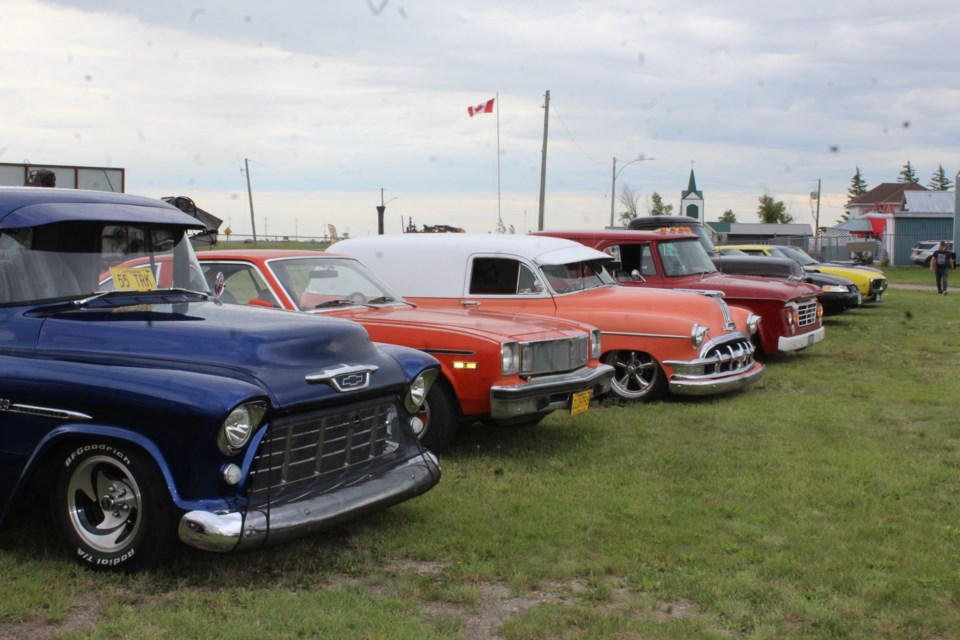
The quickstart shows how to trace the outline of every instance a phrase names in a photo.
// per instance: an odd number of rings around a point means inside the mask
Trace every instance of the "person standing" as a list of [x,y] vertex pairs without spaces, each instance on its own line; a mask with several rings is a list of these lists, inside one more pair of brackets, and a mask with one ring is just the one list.
[[930,262],[930,268],[935,272],[938,294],[947,295],[948,277],[948,269],[955,270],[956,264],[955,253],[951,251],[947,250],[946,242],[941,240],[938,249],[932,254]]

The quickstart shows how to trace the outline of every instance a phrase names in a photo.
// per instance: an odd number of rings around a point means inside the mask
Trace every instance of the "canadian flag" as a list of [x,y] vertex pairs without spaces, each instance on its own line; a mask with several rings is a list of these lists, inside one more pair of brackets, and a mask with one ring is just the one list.
[[467,108],[468,113],[471,118],[476,114],[481,113],[491,113],[493,110],[495,99],[491,99],[486,102],[479,104],[475,106],[471,106]]

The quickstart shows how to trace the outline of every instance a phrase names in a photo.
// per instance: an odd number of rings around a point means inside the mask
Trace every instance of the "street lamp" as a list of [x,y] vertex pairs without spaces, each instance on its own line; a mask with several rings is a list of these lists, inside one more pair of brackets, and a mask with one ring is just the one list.
[[378,234],[383,236],[384,232],[384,216],[386,204],[395,200],[399,198],[395,197],[384,202],[384,190],[385,189],[381,188],[381,205],[375,206],[378,213]]
[[614,210],[616,198],[615,184],[618,176],[625,168],[631,164],[641,161],[656,159],[651,157],[649,158],[644,156],[644,154],[640,154],[637,158],[621,165],[620,171],[617,171],[617,160],[615,156],[613,159],[611,197],[610,226],[613,227],[615,222],[614,215]]

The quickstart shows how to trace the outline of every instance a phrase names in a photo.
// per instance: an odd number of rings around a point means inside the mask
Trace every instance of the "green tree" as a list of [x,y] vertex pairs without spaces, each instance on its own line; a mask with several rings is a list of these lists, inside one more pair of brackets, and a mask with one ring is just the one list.
[[662,197],[658,192],[653,192],[650,196],[650,202],[648,209],[650,215],[670,215],[673,211],[673,204],[664,204]]
[[759,197],[759,205],[757,211],[757,215],[762,223],[789,223],[793,221],[793,217],[787,213],[784,201],[775,201],[771,195],[764,194]]
[[953,181],[947,176],[941,164],[940,164],[927,185],[930,189],[938,191],[946,191],[953,187]]
[[726,209],[721,215],[718,219],[719,222],[736,223],[737,221],[736,217],[732,209]]
[[[851,180],[850,186],[848,190],[848,204],[860,196],[864,195],[869,189],[868,185],[864,179],[858,165],[856,167],[855,173]],[[849,220],[850,211],[846,208],[840,217],[841,221]]]
[[852,177],[850,186],[848,190],[848,203],[860,196],[864,195],[868,190],[868,186],[862,175],[858,165],[857,167],[854,176]]
[[903,167],[898,177],[897,181],[900,183],[919,183],[914,170],[909,160],[907,163]]

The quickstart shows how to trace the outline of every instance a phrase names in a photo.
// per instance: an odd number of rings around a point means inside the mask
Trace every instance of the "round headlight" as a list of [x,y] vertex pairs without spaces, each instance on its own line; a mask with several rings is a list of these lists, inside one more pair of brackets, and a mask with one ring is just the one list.
[[404,405],[407,411],[412,414],[419,411],[426,399],[430,389],[438,374],[439,369],[429,369],[420,373],[413,381],[409,387],[404,400]]
[[258,426],[266,411],[266,406],[259,402],[242,404],[235,408],[228,416],[221,426],[217,441],[219,449],[226,455],[232,455],[236,453],[246,445],[254,430]]
[[747,324],[748,331],[752,335],[756,333],[758,329],[759,325],[761,321],[761,317],[751,313],[748,317]]
[[709,333],[709,329],[695,322],[691,332],[691,340],[694,347],[697,348],[701,347],[705,341]]

